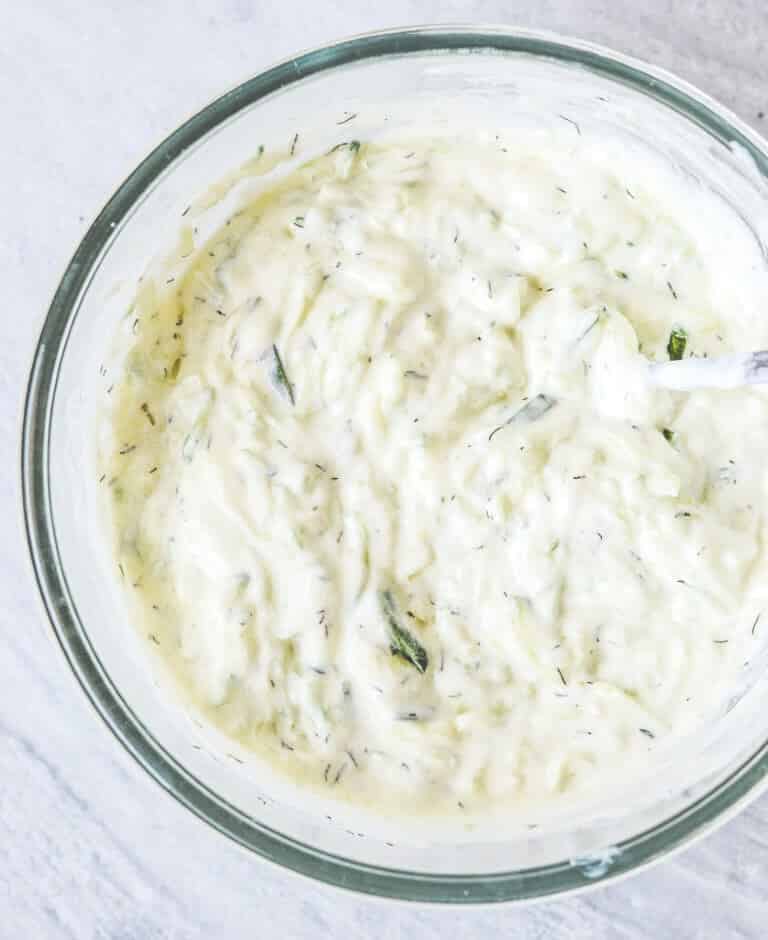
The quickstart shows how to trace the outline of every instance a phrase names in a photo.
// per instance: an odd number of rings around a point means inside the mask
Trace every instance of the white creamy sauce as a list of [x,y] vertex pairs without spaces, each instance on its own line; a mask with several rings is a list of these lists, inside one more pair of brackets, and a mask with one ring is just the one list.
[[347,143],[297,169],[237,212],[206,244],[190,245],[183,272],[144,281],[133,307],[125,373],[112,392],[111,449],[104,457],[123,578],[141,605],[143,628],[194,703],[220,728],[299,779],[381,808],[455,810],[552,805],[648,766],[662,746],[710,720],[734,688],[766,609],[765,496],[768,461],[768,398],[760,388],[676,393],[654,388],[647,379],[647,359],[666,360],[672,328],[685,331],[685,356],[720,355],[768,347],[765,294],[747,232],[722,265],[700,237],[694,200],[673,206],[650,185],[628,185],[620,167],[603,160],[566,126],[538,139],[416,139],[383,145]]

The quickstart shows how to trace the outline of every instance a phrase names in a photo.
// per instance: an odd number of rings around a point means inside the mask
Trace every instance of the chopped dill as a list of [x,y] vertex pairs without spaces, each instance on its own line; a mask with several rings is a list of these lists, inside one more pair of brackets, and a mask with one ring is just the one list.
[[533,422],[541,418],[557,404],[557,400],[544,394],[538,394],[517,411],[503,424],[493,430],[489,436],[488,440],[490,441],[496,433],[511,424],[522,422]]
[[155,418],[151,411],[147,402],[143,402],[141,406],[141,410],[146,416],[151,425],[155,426],[156,422]]
[[276,345],[272,344],[272,350],[274,361],[274,377],[277,384],[286,391],[292,405],[295,405],[295,401],[294,386],[288,377],[278,350]]
[[334,146],[328,153],[333,153],[343,149],[349,149],[353,153],[357,153],[360,149],[361,145],[359,140],[353,140],[349,141],[344,141]]
[[601,315],[598,313],[590,324],[581,334],[576,341],[577,344],[581,342],[597,325],[600,321]]
[[389,590],[383,590],[379,595],[381,608],[389,626],[390,636],[390,649],[393,655],[397,655],[409,662],[421,673],[425,673],[428,667],[428,655],[426,651],[411,633],[402,626],[399,622],[394,598]]
[[557,114],[561,119],[570,124],[574,127],[578,135],[581,136],[581,132],[580,127],[578,123],[572,119],[562,114]]

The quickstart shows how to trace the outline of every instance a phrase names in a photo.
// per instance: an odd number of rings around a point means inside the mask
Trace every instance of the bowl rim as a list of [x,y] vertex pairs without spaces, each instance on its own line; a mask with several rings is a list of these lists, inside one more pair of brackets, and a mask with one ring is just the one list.
[[737,116],[686,82],[668,72],[593,43],[539,30],[477,25],[444,25],[369,32],[292,56],[230,89],[189,118],[164,140],[127,177],[94,220],[75,251],[56,290],[40,330],[24,400],[21,440],[21,493],[26,538],[35,580],[56,639],[81,687],[114,736],[160,786],[191,811],[233,841],[284,868],[336,886],[379,897],[424,902],[471,904],[540,898],[591,887],[649,865],[715,827],[768,786],[768,740],[716,786],[672,817],[617,844],[603,860],[597,856],[506,872],[486,874],[425,873],[363,863],[312,847],[266,826],[224,801],[173,758],[142,724],[107,675],[77,613],[59,553],[51,504],[48,462],[52,416],[60,367],[83,294],[121,225],[148,189],[191,147],[217,127],[265,97],[313,75],[367,59],[467,50],[530,55],[585,67],[644,94],[681,113],[726,145],[736,143],[751,157],[763,177],[768,178],[768,144]]

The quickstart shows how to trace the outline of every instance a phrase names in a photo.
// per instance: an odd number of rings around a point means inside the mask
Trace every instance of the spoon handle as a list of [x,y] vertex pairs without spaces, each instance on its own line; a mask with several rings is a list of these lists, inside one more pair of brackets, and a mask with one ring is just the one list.
[[649,364],[650,381],[657,387],[683,391],[698,388],[719,388],[724,389],[741,387],[747,385],[768,383],[768,349],[744,354],[713,358],[703,358],[691,357],[683,360]]

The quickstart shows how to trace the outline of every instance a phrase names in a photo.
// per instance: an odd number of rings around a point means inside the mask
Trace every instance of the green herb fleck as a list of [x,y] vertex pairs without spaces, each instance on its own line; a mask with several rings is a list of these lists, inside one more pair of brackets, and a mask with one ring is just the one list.
[[598,313],[590,324],[581,334],[576,341],[577,344],[581,342],[597,325],[600,321],[601,317],[599,313]]
[[152,426],[155,426],[156,422],[155,418],[151,411],[147,402],[144,402],[141,406],[141,410],[146,416]]
[[668,428],[664,428],[660,431],[667,442],[674,446],[675,438],[676,437],[675,432]]
[[390,649],[393,655],[397,655],[409,662],[421,673],[425,673],[428,667],[428,656],[426,651],[416,639],[399,622],[394,598],[389,590],[381,591],[379,597],[382,611],[387,621],[390,632]]
[[488,439],[490,441],[494,435],[505,427],[514,423],[533,422],[541,418],[547,413],[557,404],[557,400],[544,394],[539,394],[530,400],[503,424],[492,431]]
[[581,136],[581,132],[579,124],[577,122],[563,114],[557,114],[560,118],[574,127],[576,131],[578,136]]
[[272,349],[274,360],[274,376],[276,383],[286,391],[292,405],[295,405],[295,400],[294,387],[288,377],[278,350],[276,345],[273,344]]
[[360,141],[356,140],[342,142],[334,146],[328,153],[333,153],[342,149],[347,149],[356,154],[360,149],[361,145]]
[[687,332],[681,327],[674,327],[670,334],[666,349],[670,360],[677,361],[682,359],[686,350],[687,340]]

